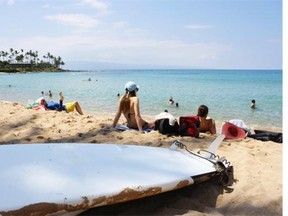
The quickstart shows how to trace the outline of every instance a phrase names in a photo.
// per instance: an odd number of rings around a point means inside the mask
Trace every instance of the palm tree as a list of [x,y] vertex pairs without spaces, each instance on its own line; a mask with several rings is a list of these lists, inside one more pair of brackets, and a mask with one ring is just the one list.
[[[38,69],[44,66],[53,69],[54,67],[58,68],[65,64],[60,56],[56,57],[55,55],[55,57],[49,52],[45,55],[43,55],[43,58],[39,58],[39,52],[30,50],[28,52],[24,52],[24,49],[20,49],[20,51],[10,48],[8,52],[2,51],[0,51],[0,61],[1,63],[1,59],[5,64],[5,59],[8,64],[9,67],[9,63],[30,63],[36,70],[38,65]],[[37,64],[40,62],[40,65]]]
[[9,58],[8,61],[10,64],[13,60],[14,56],[14,49],[12,48],[10,48],[10,54],[8,58]]
[[2,61],[4,61],[4,56],[5,52],[3,51],[0,52],[0,57],[2,57]]
[[35,62],[37,66],[38,61],[37,63],[38,57],[38,51],[36,51],[33,53],[34,57],[34,64]]
[[5,52],[5,60],[7,61],[8,52]]
[[51,56],[51,55],[49,51],[47,54],[48,63],[52,63],[50,62]]
[[58,58],[54,57],[54,64],[58,69],[61,64],[62,59],[61,58],[60,56],[56,57]]
[[16,56],[16,61],[19,62],[23,63],[24,55],[23,54],[19,54],[21,55]]

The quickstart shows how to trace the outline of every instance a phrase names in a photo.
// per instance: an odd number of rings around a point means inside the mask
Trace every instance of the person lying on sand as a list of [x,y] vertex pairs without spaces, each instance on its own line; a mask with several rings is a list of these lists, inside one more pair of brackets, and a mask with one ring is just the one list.
[[59,92],[59,94],[60,98],[59,103],[52,101],[46,101],[45,99],[41,99],[41,100],[40,104],[49,110],[55,110],[60,111],[64,110],[68,113],[69,112],[73,112],[76,108],[76,110],[79,114],[83,115],[82,109],[77,101],[66,103],[63,106],[64,96],[63,97],[62,92]]

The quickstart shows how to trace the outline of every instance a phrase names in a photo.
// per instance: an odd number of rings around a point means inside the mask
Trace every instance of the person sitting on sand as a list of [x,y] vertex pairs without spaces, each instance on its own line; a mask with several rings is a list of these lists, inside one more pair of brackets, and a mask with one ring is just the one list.
[[73,112],[76,108],[76,110],[79,114],[83,115],[82,109],[77,101],[72,102],[63,104],[64,99],[64,95],[63,97],[62,92],[59,93],[60,98],[59,103],[57,103],[53,101],[46,101],[45,99],[41,99],[40,104],[46,108],[46,109],[51,110],[55,110],[60,111],[64,110],[68,113],[69,112]]
[[125,93],[124,95],[120,97],[118,104],[118,109],[113,121],[112,127],[115,127],[122,113],[125,117],[127,121],[127,126],[130,128],[137,129],[141,132],[146,129],[153,128],[154,126],[154,121],[153,123],[149,123],[143,119],[142,118],[140,113],[139,102],[139,98],[137,97],[137,93],[139,90],[139,86],[134,83],[134,82],[130,81],[126,83],[125,88]]
[[216,134],[216,125],[214,120],[208,116],[209,109],[208,108],[206,105],[201,105],[200,107],[199,105],[197,116],[199,116],[200,124],[199,132],[210,132],[212,134]]

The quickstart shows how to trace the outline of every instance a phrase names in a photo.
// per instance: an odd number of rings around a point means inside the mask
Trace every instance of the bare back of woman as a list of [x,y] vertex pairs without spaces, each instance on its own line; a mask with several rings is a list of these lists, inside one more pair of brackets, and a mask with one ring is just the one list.
[[139,97],[138,99],[137,94],[139,87],[133,82],[128,82],[125,86],[126,93],[119,99],[118,108],[117,112],[114,119],[112,127],[115,127],[122,113],[125,117],[127,121],[127,126],[134,129],[139,129],[141,132],[146,129],[152,127],[152,124],[150,124],[144,120],[142,118],[140,113],[139,102]]
[[199,132],[205,132],[209,131],[211,134],[215,134],[216,133],[216,129],[214,120],[209,117],[205,118],[207,117],[200,117],[200,127]]
[[211,118],[208,115],[209,108],[205,105],[201,105],[200,107],[199,105],[197,116],[199,116],[200,120],[200,127],[199,131],[202,132],[210,132],[212,134],[216,134],[216,128],[215,121]]
[[135,96],[128,98],[125,100],[124,101],[124,106],[128,106],[127,107],[126,109],[123,109],[123,113],[127,121],[127,125],[128,127],[136,129],[140,129],[142,125],[142,130],[146,129],[150,126],[149,125],[146,121],[145,122],[142,118],[140,114],[139,105],[139,98]]

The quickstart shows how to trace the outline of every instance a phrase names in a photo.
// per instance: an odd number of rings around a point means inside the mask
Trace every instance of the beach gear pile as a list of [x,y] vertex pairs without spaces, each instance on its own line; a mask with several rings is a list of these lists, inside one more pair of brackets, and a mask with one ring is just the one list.
[[28,100],[28,102],[26,106],[27,109],[40,110],[47,110],[47,108],[45,106],[41,105],[41,100],[45,98],[43,97],[42,97],[38,98],[38,99],[34,101],[30,100]]
[[198,116],[181,116],[179,119],[179,124],[176,118],[174,116],[167,112],[162,112],[164,113],[161,113],[155,117],[155,127],[154,129],[159,131],[161,134],[170,135],[177,135],[184,136],[199,137],[199,135],[200,121]]

